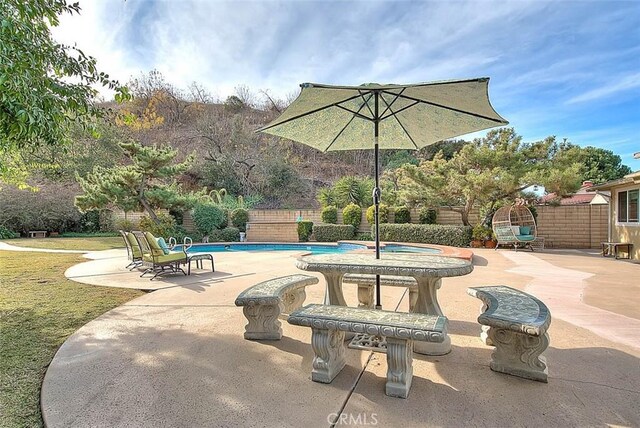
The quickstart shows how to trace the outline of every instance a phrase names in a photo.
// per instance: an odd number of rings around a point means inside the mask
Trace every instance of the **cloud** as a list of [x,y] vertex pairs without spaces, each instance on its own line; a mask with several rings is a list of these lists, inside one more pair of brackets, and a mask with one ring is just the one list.
[[[299,84],[306,81],[332,84],[395,83],[487,76],[491,77],[490,96],[493,105],[527,141],[555,134],[594,145],[601,141],[619,141],[640,134],[640,126],[633,112],[640,111],[639,83],[640,33],[637,26],[640,16],[636,2],[585,1],[581,2],[499,1],[414,2],[394,1],[280,1],[128,0],[85,1],[81,16],[65,17],[55,36],[69,43],[77,42],[81,48],[98,59],[98,68],[123,81],[156,68],[174,85],[185,89],[193,80],[223,98],[233,93],[236,86],[245,84],[254,90],[268,89],[274,97],[284,97],[298,90]],[[597,130],[615,130],[609,136]]]
[[612,77],[610,81],[606,84],[569,99],[566,103],[569,104],[581,103],[589,101],[597,100],[601,98],[610,97],[617,94],[635,89],[640,88],[640,72],[621,76]]

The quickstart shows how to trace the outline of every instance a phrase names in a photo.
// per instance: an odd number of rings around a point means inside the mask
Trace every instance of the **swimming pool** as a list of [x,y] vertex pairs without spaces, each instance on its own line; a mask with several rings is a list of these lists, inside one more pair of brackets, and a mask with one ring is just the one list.
[[[218,243],[212,244],[207,243],[203,244],[195,244],[187,251],[188,253],[199,252],[205,252],[209,253],[222,252],[255,251],[307,251],[316,254],[326,254],[345,253],[350,251],[367,249],[367,245],[362,245],[349,243],[325,244],[287,243],[280,244],[274,243]],[[414,247],[405,245],[398,245],[388,244],[381,248],[382,252],[424,253],[437,254],[442,251],[434,248]],[[175,250],[180,250],[182,246],[178,245]]]

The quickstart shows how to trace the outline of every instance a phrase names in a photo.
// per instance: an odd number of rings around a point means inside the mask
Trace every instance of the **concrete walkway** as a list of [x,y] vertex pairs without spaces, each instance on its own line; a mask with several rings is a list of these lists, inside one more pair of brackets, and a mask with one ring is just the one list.
[[[158,289],[107,313],[84,326],[65,342],[48,368],[42,391],[42,412],[48,427],[98,426],[102,427],[139,426],[143,427],[256,426],[309,427],[337,425],[418,426],[640,426],[640,346],[633,339],[635,325],[640,319],[640,266],[581,253],[533,253],[479,250],[474,258],[475,270],[468,276],[444,279],[439,295],[442,307],[450,322],[452,353],[439,357],[415,356],[413,385],[408,400],[389,398],[383,393],[387,366],[383,355],[347,349],[347,366],[329,386],[310,381],[311,363],[310,329],[291,326],[283,321],[284,338],[280,341],[260,342],[242,340],[245,318],[232,302],[243,289],[264,279],[296,272],[293,253],[216,253],[216,273],[198,269],[191,277],[178,276],[150,282],[122,269],[125,259],[116,255],[84,263],[66,271],[73,280],[95,284]],[[548,304],[554,317],[550,330],[551,345],[545,354],[550,368],[548,385],[493,372],[489,368],[491,349],[478,340],[479,328],[476,319],[481,303],[465,294],[466,287],[485,284],[505,284],[531,292]],[[384,309],[408,310],[407,299],[402,289],[383,287]],[[307,302],[322,302],[324,291],[322,283],[308,288]],[[344,291],[349,304],[357,304],[355,287]]]

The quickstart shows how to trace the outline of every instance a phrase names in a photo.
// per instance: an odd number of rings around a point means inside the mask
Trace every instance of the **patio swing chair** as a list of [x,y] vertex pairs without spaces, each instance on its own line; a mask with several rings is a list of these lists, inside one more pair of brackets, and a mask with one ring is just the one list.
[[529,248],[532,252],[534,249],[533,244],[536,240],[537,236],[537,229],[535,219],[530,210],[525,205],[513,205],[500,208],[496,211],[492,219],[492,228],[498,242],[496,246],[496,250],[501,245],[507,245],[512,246],[516,251],[520,248]]

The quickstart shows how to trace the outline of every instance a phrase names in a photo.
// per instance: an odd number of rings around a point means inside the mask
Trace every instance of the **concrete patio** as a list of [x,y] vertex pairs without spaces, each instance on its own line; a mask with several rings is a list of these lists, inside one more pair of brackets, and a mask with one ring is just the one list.
[[[90,255],[95,259],[68,269],[66,275],[76,281],[103,286],[131,287],[154,291],[111,311],[82,327],[62,346],[47,371],[42,390],[42,411],[48,427],[95,426],[187,427],[202,426],[258,426],[309,427],[337,425],[418,426],[640,426],[640,265],[603,258],[589,251],[549,251],[541,253],[477,250],[474,257],[475,271],[467,276],[444,279],[438,298],[450,322],[452,353],[437,358],[415,355],[413,384],[407,400],[385,396],[386,365],[384,355],[348,349],[346,367],[330,385],[311,382],[310,329],[282,324],[284,335],[282,341],[256,342],[243,340],[245,319],[233,300],[242,290],[262,280],[298,272],[293,263],[298,252],[216,253],[216,273],[197,269],[192,276],[171,276],[154,282],[125,270],[125,251],[114,250]],[[546,303],[554,317],[549,331],[552,343],[546,353],[549,369],[548,385],[493,372],[488,368],[492,349],[479,341],[480,326],[475,322],[482,302],[465,294],[468,286],[505,284],[531,293]],[[385,309],[408,310],[404,289],[388,287],[382,289]],[[325,288],[322,283],[308,288],[307,302],[322,302]],[[355,286],[344,290],[349,304],[357,305]]]

